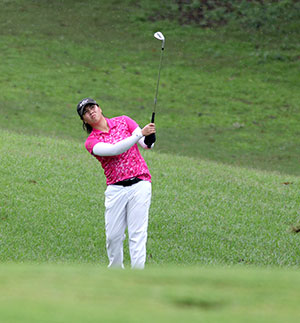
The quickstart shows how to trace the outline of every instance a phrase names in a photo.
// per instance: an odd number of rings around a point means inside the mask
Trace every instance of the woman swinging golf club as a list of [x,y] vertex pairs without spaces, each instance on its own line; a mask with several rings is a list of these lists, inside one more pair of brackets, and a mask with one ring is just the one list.
[[138,143],[144,148],[153,147],[153,142],[144,143],[145,137],[155,133],[155,126],[153,122],[141,129],[135,121],[126,116],[122,116],[109,119],[103,116],[102,111],[100,107],[95,100],[87,98],[80,101],[77,106],[77,111],[80,117],[83,121],[83,127],[89,135],[85,142],[85,146],[88,151],[99,160],[103,168],[106,177],[107,187],[105,194],[105,215],[106,245],[109,262],[108,267],[119,267],[123,268],[123,242],[125,238],[125,231],[127,226],[129,238],[129,246],[131,262],[131,267],[136,268],[143,269],[146,261],[146,243],[147,237],[148,217],[151,200],[151,176],[144,160],[139,151],[137,144]]

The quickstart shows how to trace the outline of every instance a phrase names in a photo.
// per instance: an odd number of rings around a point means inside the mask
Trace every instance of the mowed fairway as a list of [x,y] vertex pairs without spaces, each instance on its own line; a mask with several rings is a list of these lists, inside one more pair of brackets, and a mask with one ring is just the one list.
[[259,270],[251,268],[194,268],[154,267],[141,271],[123,271],[117,270],[109,271],[105,268],[96,266],[36,265],[24,265],[20,266],[9,264],[0,266],[0,312],[1,322],[31,323],[40,322],[159,322],[226,322],[230,323],[241,322],[297,322],[300,318],[298,302],[300,294],[299,288],[300,280],[300,273],[294,270]]

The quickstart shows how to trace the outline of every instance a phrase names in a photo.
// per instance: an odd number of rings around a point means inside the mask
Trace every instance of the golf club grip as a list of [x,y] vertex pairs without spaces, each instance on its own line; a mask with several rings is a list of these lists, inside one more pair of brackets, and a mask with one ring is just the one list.
[[[148,149],[149,148],[151,148],[152,142],[153,144],[156,140],[156,135],[154,134],[152,134],[150,135],[151,141],[150,147],[148,145]],[[155,112],[153,112],[152,115],[151,119],[151,123],[154,123],[155,117]]]
[[154,123],[155,117],[155,112],[153,112],[152,115],[151,119],[151,123]]
[[[156,136],[153,132],[153,134],[151,134],[145,137],[144,142],[147,146],[149,148],[151,148],[152,144],[156,141]],[[152,115],[151,119],[151,123],[154,123],[155,117],[155,112],[153,112]]]

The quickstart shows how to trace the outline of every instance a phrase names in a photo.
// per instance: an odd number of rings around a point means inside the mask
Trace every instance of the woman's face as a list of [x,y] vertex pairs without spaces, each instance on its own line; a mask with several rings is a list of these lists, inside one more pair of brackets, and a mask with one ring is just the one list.
[[83,121],[86,123],[91,125],[92,126],[96,124],[101,120],[102,116],[102,111],[100,107],[96,105],[90,105],[85,108],[83,116]]

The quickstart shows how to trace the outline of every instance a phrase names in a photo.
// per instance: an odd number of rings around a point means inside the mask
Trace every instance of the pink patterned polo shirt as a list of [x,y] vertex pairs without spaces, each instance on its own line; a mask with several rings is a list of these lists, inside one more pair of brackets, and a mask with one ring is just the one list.
[[109,119],[105,118],[109,127],[109,131],[108,133],[93,129],[91,133],[88,137],[85,143],[85,147],[91,154],[97,158],[103,167],[107,185],[110,185],[129,178],[136,177],[151,182],[151,176],[146,163],[139,151],[137,144],[135,144],[129,149],[120,155],[112,156],[97,156],[93,154],[93,147],[99,142],[114,144],[132,135],[132,133],[138,126],[137,122],[126,116],[122,116]]

